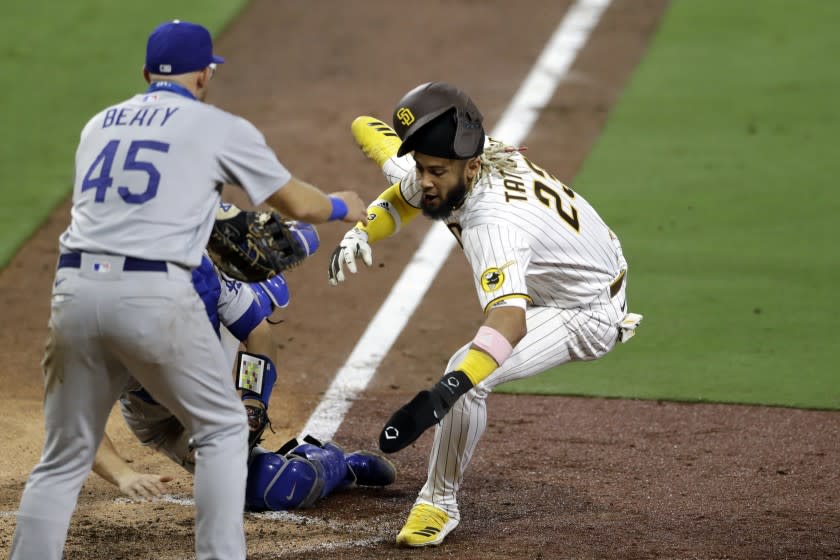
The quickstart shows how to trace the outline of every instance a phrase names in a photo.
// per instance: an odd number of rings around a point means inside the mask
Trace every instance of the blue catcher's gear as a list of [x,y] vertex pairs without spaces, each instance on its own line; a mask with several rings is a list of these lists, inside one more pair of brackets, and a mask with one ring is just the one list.
[[290,298],[290,293],[285,278],[282,273],[278,273],[277,275],[267,280],[248,284],[257,297],[259,302],[263,318],[268,317],[275,309],[284,308],[289,304]]
[[[276,309],[285,308],[290,302],[290,293],[285,278],[279,271],[275,276],[262,281],[248,283],[259,302],[263,318],[269,317]],[[320,244],[318,233],[314,226],[306,222],[294,221],[285,222],[291,233],[295,237],[306,252],[306,257],[310,256],[316,252]]]
[[304,443],[300,443],[294,438],[285,444],[278,452],[287,456],[298,456],[307,459],[317,467],[323,483],[320,497],[324,497],[337,488],[353,481],[349,479],[349,472],[343,450],[337,445],[333,443],[323,443],[307,434],[304,438]]
[[319,236],[315,227],[311,224],[300,221],[291,221],[286,222],[292,232],[298,239],[301,244],[306,250],[307,257],[313,255],[319,247],[320,243]]
[[220,324],[218,306],[221,290],[221,285],[212,261],[208,256],[203,255],[200,265],[192,270],[192,282],[197,292],[204,304],[208,317],[217,335],[219,334]]
[[277,378],[276,368],[271,359],[264,355],[240,351],[237,357],[236,372],[237,370],[236,387],[242,391],[241,399],[245,407],[248,418],[249,432],[249,447],[252,449],[261,442],[263,433],[266,427],[271,425],[267,412],[272,390]]
[[396,469],[392,462],[377,453],[366,451],[358,451],[351,453],[345,453],[339,445],[333,442],[324,443],[307,434],[302,445],[294,438],[277,452],[288,451],[288,454],[294,454],[305,457],[314,463],[322,465],[325,474],[324,497],[335,489],[354,485],[369,486],[386,486],[392,484],[396,478]]
[[306,459],[298,456],[285,457],[258,448],[253,452],[249,467],[246,488],[246,507],[253,511],[273,510],[278,511],[310,507],[321,495],[323,482],[315,465]]
[[254,450],[250,464],[246,494],[246,503],[249,509],[259,511],[267,509],[284,510],[309,507],[319,498],[326,496],[335,490],[357,485],[370,486],[385,486],[394,482],[396,475],[394,464],[373,452],[361,451],[345,454],[340,446],[332,442],[324,443],[308,435],[303,438],[303,444],[295,438],[288,442],[274,454],[258,447]]
[[237,373],[236,388],[242,390],[242,400],[256,400],[262,402],[264,409],[268,408],[270,397],[277,378],[276,367],[271,359],[264,355],[243,351],[238,352],[236,368]]
[[396,478],[396,470],[394,465],[391,461],[384,457],[375,453],[367,451],[357,451],[353,453],[345,454],[345,459],[349,470],[352,474],[355,480],[355,484],[362,486],[386,486],[392,484]]

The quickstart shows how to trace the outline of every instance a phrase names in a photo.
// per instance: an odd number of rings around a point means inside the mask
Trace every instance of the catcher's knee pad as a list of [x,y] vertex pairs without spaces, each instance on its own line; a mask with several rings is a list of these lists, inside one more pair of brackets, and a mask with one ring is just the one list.
[[306,459],[298,456],[286,457],[268,451],[253,454],[249,466],[246,487],[246,506],[253,511],[273,510],[278,511],[309,507],[320,497],[323,481],[314,465]]
[[386,486],[392,484],[396,478],[396,469],[393,463],[386,458],[373,452],[365,451],[358,451],[344,455],[349,470],[354,476],[356,484],[364,486]]
[[289,441],[277,452],[289,457],[303,457],[315,465],[323,482],[321,497],[326,496],[337,488],[352,482],[343,451],[339,446],[332,442],[324,443],[310,436],[305,436],[302,444],[295,439]]

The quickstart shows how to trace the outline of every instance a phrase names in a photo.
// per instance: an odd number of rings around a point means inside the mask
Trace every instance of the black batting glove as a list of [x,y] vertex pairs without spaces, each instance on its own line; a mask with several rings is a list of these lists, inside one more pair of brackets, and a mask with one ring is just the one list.
[[440,422],[459,398],[474,387],[472,383],[463,371],[457,370],[446,374],[430,389],[419,392],[412,400],[394,413],[388,421],[380,434],[379,443],[380,450],[386,453],[392,453],[400,450],[411,444],[424,432],[430,427]]

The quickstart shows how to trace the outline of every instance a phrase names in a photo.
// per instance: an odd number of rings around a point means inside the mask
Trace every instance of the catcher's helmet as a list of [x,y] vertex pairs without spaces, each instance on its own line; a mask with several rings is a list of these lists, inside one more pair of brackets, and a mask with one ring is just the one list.
[[409,91],[398,103],[393,115],[393,125],[402,142],[397,155],[402,156],[411,151],[416,150],[424,154],[451,159],[468,159],[474,157],[482,152],[484,143],[483,116],[470,98],[458,88],[442,82],[427,82]]

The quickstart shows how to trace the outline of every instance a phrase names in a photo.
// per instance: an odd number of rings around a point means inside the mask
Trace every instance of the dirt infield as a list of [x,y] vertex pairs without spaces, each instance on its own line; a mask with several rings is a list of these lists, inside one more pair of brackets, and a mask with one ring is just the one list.
[[[489,427],[469,469],[461,495],[462,523],[440,549],[400,550],[392,543],[424,479],[431,433],[393,457],[400,474],[389,489],[345,491],[326,498],[310,511],[246,516],[250,558],[455,558],[510,559],[555,558],[840,558],[840,414],[771,408],[497,395],[489,398]],[[315,3],[256,0],[219,39],[217,50],[229,60],[216,77],[209,101],[255,121],[291,172],[330,191],[356,187],[370,200],[383,189],[382,177],[353,144],[348,125],[360,113],[384,117],[406,89],[431,78],[454,82],[473,95],[492,128],[568,7],[569,0],[423,2],[422,12],[408,14],[404,3],[326,1]],[[282,353],[267,447],[277,446],[298,433],[429,227],[420,220],[397,238],[374,247],[377,270],[362,272],[339,290],[327,287],[327,256],[345,230],[340,225],[323,226],[321,253],[288,277],[293,296],[283,323],[275,327],[275,340]],[[0,553],[8,554],[20,492],[43,444],[40,359],[49,311],[48,296],[57,253],[56,239],[69,220],[69,204],[63,205],[0,274],[0,303],[3,307],[0,415]],[[561,177],[571,178],[592,145],[659,20],[667,0],[615,0],[528,139],[529,156]],[[137,445],[119,417],[108,423],[117,445],[138,469],[173,474],[172,498],[154,503],[129,503],[95,474],[84,485],[67,543],[67,559],[180,559],[193,557],[191,478],[165,459]],[[455,251],[367,390],[354,404],[335,438],[348,449],[374,448],[380,424],[396,406],[438,377],[451,352],[463,343],[481,321],[464,257]]]

